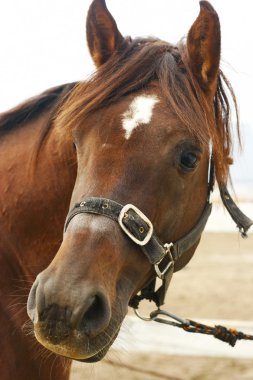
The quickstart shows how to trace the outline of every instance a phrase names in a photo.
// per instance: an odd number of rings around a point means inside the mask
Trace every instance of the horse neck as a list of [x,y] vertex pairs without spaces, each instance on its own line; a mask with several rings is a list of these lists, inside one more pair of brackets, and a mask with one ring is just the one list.
[[3,217],[1,221],[1,236],[0,259],[8,255],[8,262],[12,261],[16,265],[12,265],[17,272],[17,276],[23,271],[31,280],[50,263],[61,242],[63,226],[76,176],[76,161],[72,142],[68,133],[51,125],[49,132],[40,148],[39,152],[37,152],[43,132],[49,121],[50,112],[42,114],[34,121],[5,135],[0,141],[0,173],[1,183],[0,206]]
[[70,362],[62,365],[62,359],[50,356],[43,365],[42,355],[38,355],[42,348],[34,340],[30,333],[26,333],[22,328],[27,322],[26,304],[28,291],[36,275],[46,267],[52,259],[61,241],[63,226],[76,176],[75,157],[71,140],[63,130],[58,130],[52,125],[47,136],[36,158],[36,154],[41,137],[50,119],[50,111],[40,114],[33,122],[27,123],[21,127],[15,127],[0,138],[0,211],[1,215],[0,224],[0,288],[3,295],[0,300],[0,324],[5,327],[0,330],[0,340],[5,343],[5,353],[0,357],[1,373],[1,379],[35,379],[40,372],[40,379],[58,379],[67,380],[69,376]]

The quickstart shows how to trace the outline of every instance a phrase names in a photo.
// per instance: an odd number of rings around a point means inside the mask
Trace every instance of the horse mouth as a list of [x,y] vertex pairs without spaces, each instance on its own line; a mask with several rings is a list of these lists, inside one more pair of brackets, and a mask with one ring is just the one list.
[[65,333],[64,337],[54,336],[50,336],[45,333],[45,328],[39,323],[37,324],[41,326],[36,325],[34,329],[35,336],[39,343],[43,345],[47,349],[58,355],[69,359],[78,361],[82,362],[93,363],[100,361],[106,354],[113,343],[117,337],[120,329],[120,325],[112,331],[112,327],[110,333],[105,331],[96,337],[90,338],[85,334],[79,331],[74,330],[69,332],[69,334]]

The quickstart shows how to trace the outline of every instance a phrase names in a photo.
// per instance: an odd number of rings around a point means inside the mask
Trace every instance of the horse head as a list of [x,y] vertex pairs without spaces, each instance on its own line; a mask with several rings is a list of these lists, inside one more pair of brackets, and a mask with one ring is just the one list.
[[[89,49],[97,70],[91,79],[76,86],[64,101],[55,118],[54,124],[72,131],[77,156],[78,170],[70,207],[71,211],[66,224],[62,243],[50,266],[39,274],[31,290],[28,303],[28,313],[33,322],[36,338],[48,349],[66,357],[83,361],[97,361],[103,357],[116,337],[129,305],[135,298],[138,292],[152,283],[155,277],[154,264],[158,265],[156,254],[160,248],[164,248],[162,271],[167,268],[169,259],[163,242],[176,243],[193,231],[195,225],[201,226],[184,250],[174,261],[173,271],[179,270],[187,264],[197,247],[204,224],[202,220],[211,186],[209,175],[211,162],[215,168],[216,178],[219,184],[226,183],[228,172],[230,145],[228,118],[229,111],[220,69],[220,27],[217,13],[207,1],[200,1],[200,12],[189,32],[186,40],[175,45],[153,38],[139,39],[124,38],[119,31],[115,21],[107,8],[104,0],[94,0],[89,10],[87,20],[87,37]],[[133,204],[122,210],[120,205]],[[124,222],[124,218],[129,218],[130,223]]]

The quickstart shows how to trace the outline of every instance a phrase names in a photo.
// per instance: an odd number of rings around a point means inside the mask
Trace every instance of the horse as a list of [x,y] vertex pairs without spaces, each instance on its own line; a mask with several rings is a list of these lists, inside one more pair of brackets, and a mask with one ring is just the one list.
[[[186,39],[176,45],[154,38],[123,38],[104,0],[93,0],[89,9],[86,28],[89,51],[96,66],[95,74],[85,82],[69,83],[48,90],[0,116],[0,165],[1,185],[0,258],[1,262],[0,337],[3,347],[0,362],[2,380],[68,379],[72,360],[95,362],[103,358],[116,338],[129,305],[137,308],[143,297],[152,300],[159,306],[164,303],[164,297],[173,273],[184,267],[193,256],[211,210],[209,199],[215,179],[219,185],[224,204],[229,207],[231,200],[226,188],[231,160],[231,146],[230,107],[227,92],[231,94],[236,108],[236,100],[230,85],[220,68],[220,27],[218,15],[208,1],[200,1],[200,13],[191,27]],[[240,226],[245,234],[251,223],[242,218]],[[163,284],[157,289],[154,282],[158,276]]]

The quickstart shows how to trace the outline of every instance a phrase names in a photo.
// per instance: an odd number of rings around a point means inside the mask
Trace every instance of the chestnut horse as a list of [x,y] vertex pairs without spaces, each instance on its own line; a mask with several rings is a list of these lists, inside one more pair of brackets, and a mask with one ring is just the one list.
[[[192,258],[211,208],[207,199],[212,186],[208,171],[214,173],[220,187],[226,184],[229,171],[231,139],[229,121],[229,109],[225,88],[228,83],[219,68],[220,58],[220,27],[217,13],[207,1],[201,1],[199,15],[189,31],[187,40],[175,46],[155,38],[123,38],[103,0],[93,0],[87,18],[87,36],[89,49],[97,70],[91,79],[85,82],[69,84],[52,89],[0,116],[0,171],[1,185],[0,202],[2,215],[0,229],[1,290],[0,307],[0,337],[2,348],[0,359],[1,380],[67,380],[72,359],[93,363],[103,358],[116,337],[127,311],[129,303],[133,304],[139,291],[150,286],[155,277],[154,264],[156,272],[165,281],[156,304],[162,304],[169,279],[164,273],[180,270]],[[184,252],[176,258],[172,243],[164,245],[160,242],[173,242],[178,248],[184,241]],[[28,287],[34,282],[28,300],[29,325],[25,308]],[[71,210],[64,229],[64,222],[70,205]],[[184,236],[191,236],[190,243],[185,244]],[[158,268],[159,261],[165,257],[162,267]],[[122,209],[121,205],[134,204]]]

